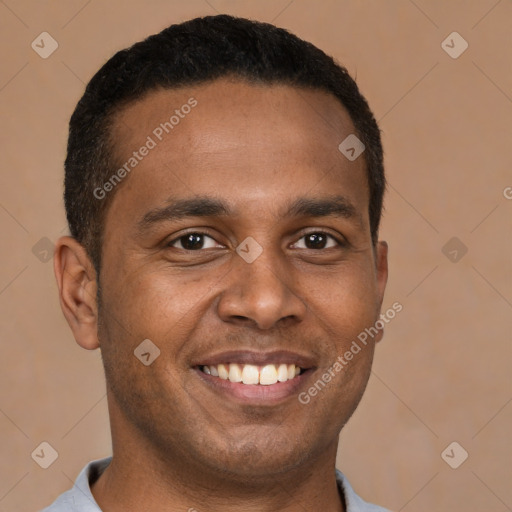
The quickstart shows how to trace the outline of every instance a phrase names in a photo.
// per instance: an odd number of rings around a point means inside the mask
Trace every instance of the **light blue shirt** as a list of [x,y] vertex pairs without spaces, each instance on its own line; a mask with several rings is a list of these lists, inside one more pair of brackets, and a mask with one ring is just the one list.
[[[96,481],[111,461],[111,457],[103,459],[91,462],[81,471],[74,485],[71,489],[59,496],[53,504],[40,512],[102,512],[92,494],[90,488],[90,482]],[[390,511],[378,506],[370,504],[364,501],[356,494],[343,474],[338,470],[336,470],[336,476],[340,493],[344,494],[346,505],[346,512],[388,512]]]

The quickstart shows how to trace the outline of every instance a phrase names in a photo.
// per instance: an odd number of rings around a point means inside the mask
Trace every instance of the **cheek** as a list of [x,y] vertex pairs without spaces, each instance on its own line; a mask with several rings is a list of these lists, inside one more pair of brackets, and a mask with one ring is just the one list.
[[320,319],[328,329],[335,333],[343,333],[350,336],[357,336],[360,332],[374,323],[378,316],[378,304],[376,284],[369,265],[348,264],[343,268],[338,269],[329,275],[318,278],[304,277],[304,284],[305,296],[309,302],[312,313]]
[[139,272],[134,272],[124,278],[113,275],[105,285],[105,301],[109,306],[110,312],[115,318],[122,322],[133,335],[148,337],[154,336],[160,338],[170,331],[186,324],[191,317],[197,317],[198,313],[212,283],[214,277],[198,279],[187,276],[180,276],[170,272],[160,271],[149,272],[143,270]]

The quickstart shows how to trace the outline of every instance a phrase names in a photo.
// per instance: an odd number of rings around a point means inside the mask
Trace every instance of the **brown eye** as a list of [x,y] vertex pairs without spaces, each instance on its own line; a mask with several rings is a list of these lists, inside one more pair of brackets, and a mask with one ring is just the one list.
[[315,233],[305,236],[305,244],[307,248],[312,249],[322,249],[326,247],[327,241],[327,235],[319,233]]
[[320,232],[316,232],[314,233],[310,233],[302,237],[294,246],[296,248],[314,249],[318,250],[333,247],[340,245],[332,236],[326,233]]
[[169,245],[180,249],[189,250],[193,251],[207,248],[211,248],[217,246],[216,241],[211,237],[207,235],[200,233],[189,233],[182,236],[171,242]]

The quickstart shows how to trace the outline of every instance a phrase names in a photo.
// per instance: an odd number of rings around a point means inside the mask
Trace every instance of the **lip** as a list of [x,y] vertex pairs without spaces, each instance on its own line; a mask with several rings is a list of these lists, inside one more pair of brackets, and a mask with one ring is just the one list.
[[264,366],[268,364],[294,364],[299,367],[306,370],[314,368],[315,362],[312,357],[286,350],[275,350],[267,352],[257,352],[253,350],[236,350],[234,351],[226,351],[203,357],[192,362],[191,366],[194,367],[233,363],[234,364],[251,364],[257,366]]
[[240,404],[261,405],[276,405],[294,396],[298,395],[300,388],[305,388],[311,376],[314,372],[314,368],[309,368],[299,375],[290,380],[269,385],[248,385],[241,383],[236,383],[203,373],[197,366],[192,369],[197,375],[214,393],[218,393],[224,398],[229,398]]

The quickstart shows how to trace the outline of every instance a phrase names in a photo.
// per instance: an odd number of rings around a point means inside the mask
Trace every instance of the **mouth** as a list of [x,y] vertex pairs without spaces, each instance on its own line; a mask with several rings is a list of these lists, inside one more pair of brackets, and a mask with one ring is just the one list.
[[231,397],[243,402],[258,402],[271,403],[280,401],[296,394],[306,381],[315,368],[312,359],[288,352],[259,353],[248,351],[239,351],[219,354],[199,362],[192,367],[199,376],[212,390]]
[[259,366],[251,364],[223,363],[214,365],[202,365],[197,368],[205,374],[234,383],[242,383],[245,385],[259,385],[266,386],[275,384],[279,382],[286,382],[295,378],[305,371],[301,368],[293,364],[280,363],[276,364],[268,364],[264,366]]

